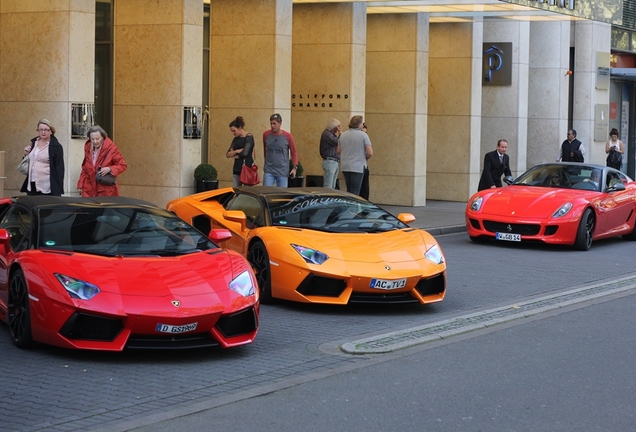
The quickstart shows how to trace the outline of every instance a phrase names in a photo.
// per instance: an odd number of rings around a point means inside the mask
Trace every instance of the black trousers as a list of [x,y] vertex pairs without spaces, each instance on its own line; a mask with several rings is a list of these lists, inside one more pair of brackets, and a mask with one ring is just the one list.
[[369,199],[369,172],[368,168],[364,168],[364,174],[360,190],[360,194],[359,195],[363,198],[367,200]]

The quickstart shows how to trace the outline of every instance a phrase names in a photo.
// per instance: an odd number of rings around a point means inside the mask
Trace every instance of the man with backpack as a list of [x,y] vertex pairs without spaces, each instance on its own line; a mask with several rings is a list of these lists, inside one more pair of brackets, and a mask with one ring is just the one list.
[[567,139],[563,141],[559,149],[559,153],[557,161],[570,162],[584,162],[585,149],[582,143],[576,138],[577,134],[574,129],[568,130]]

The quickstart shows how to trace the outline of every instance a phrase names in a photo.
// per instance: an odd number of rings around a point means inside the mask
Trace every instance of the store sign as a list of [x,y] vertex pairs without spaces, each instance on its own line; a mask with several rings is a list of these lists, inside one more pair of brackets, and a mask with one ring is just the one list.
[[512,85],[512,42],[503,42],[501,43],[483,43],[483,79],[482,81],[483,85],[492,86]]

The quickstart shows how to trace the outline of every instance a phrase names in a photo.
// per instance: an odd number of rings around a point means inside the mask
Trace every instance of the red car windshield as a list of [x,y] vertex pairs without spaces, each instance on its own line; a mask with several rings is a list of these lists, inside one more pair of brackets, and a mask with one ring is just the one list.
[[118,207],[57,207],[43,208],[38,210],[39,218],[38,248],[62,250],[109,256],[130,256],[149,255],[172,256],[192,253],[217,247],[208,238],[186,223],[168,212],[150,209]]

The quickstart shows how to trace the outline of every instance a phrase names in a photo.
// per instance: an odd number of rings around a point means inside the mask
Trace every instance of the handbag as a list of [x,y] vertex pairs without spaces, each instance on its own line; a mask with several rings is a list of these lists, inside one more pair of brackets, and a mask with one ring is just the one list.
[[246,165],[244,160],[242,165],[241,172],[239,178],[240,182],[245,185],[250,186],[256,185],[260,183],[260,180],[258,172],[258,167],[255,162],[250,166]]
[[23,157],[22,161],[18,164],[17,169],[20,173],[24,175],[28,175],[29,165],[29,156],[28,154]]
[[97,173],[96,176],[96,181],[102,184],[107,185],[114,185],[116,182],[116,176],[115,176],[111,173],[105,174],[107,175],[102,176]]

